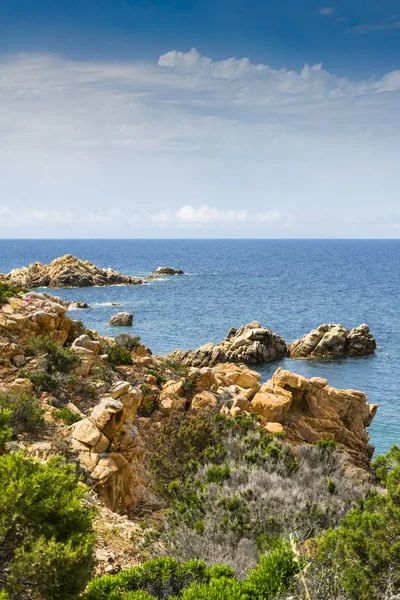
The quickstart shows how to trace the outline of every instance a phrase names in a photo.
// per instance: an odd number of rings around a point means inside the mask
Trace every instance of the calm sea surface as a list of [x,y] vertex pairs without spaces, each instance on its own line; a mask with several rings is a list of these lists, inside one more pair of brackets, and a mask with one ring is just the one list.
[[[132,311],[134,315],[134,328],[127,330],[140,337],[156,353],[166,353],[176,348],[195,348],[206,342],[222,340],[231,326],[238,327],[256,319],[290,342],[322,323],[340,323],[349,328],[367,321],[378,342],[378,350],[373,357],[330,361],[283,360],[260,368],[260,372],[267,377],[280,365],[306,376],[323,376],[335,387],[360,389],[368,394],[370,402],[379,403],[379,410],[370,430],[371,441],[376,445],[376,454],[386,451],[393,443],[400,443],[400,241],[304,240],[13,240],[0,240],[0,272],[5,272],[37,260],[46,263],[63,254],[70,253],[93,262],[102,267],[111,267],[125,274],[146,275],[160,265],[182,268],[188,276],[174,277],[140,286],[58,290],[54,292],[65,299],[86,301],[92,308],[71,313],[72,317],[83,321],[85,325],[105,335],[114,335],[124,330],[109,327],[106,323],[112,314],[120,310]],[[111,306],[112,301],[119,303],[120,307]]]

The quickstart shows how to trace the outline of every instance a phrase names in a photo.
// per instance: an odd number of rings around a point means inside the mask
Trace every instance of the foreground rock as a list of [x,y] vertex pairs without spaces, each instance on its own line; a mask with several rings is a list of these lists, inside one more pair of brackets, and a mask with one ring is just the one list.
[[13,286],[27,288],[50,287],[54,288],[73,287],[105,286],[114,285],[133,285],[143,283],[143,279],[138,278],[121,274],[109,268],[100,268],[88,261],[84,261],[69,254],[64,256],[57,258],[48,265],[44,265],[38,262],[33,263],[27,267],[12,270],[8,275],[1,276],[0,279]]
[[184,274],[183,270],[178,269],[174,269],[170,267],[164,267],[160,266],[152,273],[155,275],[171,275],[169,276],[178,275],[182,275]]
[[67,307],[48,296],[32,297],[29,294],[21,298],[11,298],[0,309],[0,378],[2,371],[1,367],[8,368],[12,366],[23,366],[25,362],[25,355],[26,347],[30,339],[37,336],[45,336],[49,338],[61,347],[68,341],[73,341],[77,328],[77,324],[66,316]]
[[78,460],[94,484],[94,488],[103,502],[112,510],[122,513],[135,502],[134,494],[135,490],[135,468],[134,463],[141,458],[143,451],[141,440],[137,429],[133,424],[137,409],[140,405],[142,398],[141,390],[125,382],[119,382],[101,402],[93,408],[90,416],[79,421],[72,427],[72,447],[78,454]]
[[287,349],[285,341],[280,337],[267,328],[261,327],[259,322],[255,321],[238,329],[232,328],[224,340],[220,343],[216,345],[212,343],[206,344],[194,351],[186,351],[176,350],[168,355],[169,360],[179,360],[188,366],[193,366],[200,367],[213,365],[226,362],[256,364],[277,360],[283,357],[287,354]]
[[290,344],[288,348],[289,358],[325,358],[327,357],[338,358],[346,356],[362,356],[372,354],[376,348],[376,341],[370,332],[369,325],[363,324],[349,331],[341,325],[335,324],[324,324]]
[[108,324],[114,326],[132,326],[133,320],[133,316],[131,313],[127,312],[120,312],[115,314],[109,319]]
[[315,443],[319,440],[330,439],[336,441],[340,448],[347,452],[355,466],[368,469],[374,448],[369,442],[369,437],[366,429],[371,423],[377,411],[377,405],[367,403],[367,396],[360,391],[348,390],[340,390],[330,386],[326,380],[316,377],[309,379],[279,368],[270,380],[262,384],[249,403],[247,412],[259,415],[269,431],[274,432],[282,431],[288,440],[298,443]]

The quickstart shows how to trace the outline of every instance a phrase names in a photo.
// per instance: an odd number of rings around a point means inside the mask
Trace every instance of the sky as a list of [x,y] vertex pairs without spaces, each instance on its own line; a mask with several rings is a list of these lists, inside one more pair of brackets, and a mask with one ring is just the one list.
[[173,0],[0,0],[0,238],[400,238],[400,1],[350,0],[324,3],[313,0]]

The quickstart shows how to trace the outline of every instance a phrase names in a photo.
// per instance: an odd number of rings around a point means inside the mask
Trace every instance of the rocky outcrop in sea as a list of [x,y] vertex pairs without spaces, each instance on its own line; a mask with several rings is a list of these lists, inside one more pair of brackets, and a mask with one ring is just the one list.
[[167,275],[171,276],[178,275],[183,275],[184,271],[180,269],[175,269],[170,267],[160,266],[155,270],[153,272],[154,275]]
[[288,354],[290,358],[339,358],[347,356],[362,356],[372,354],[376,348],[376,342],[367,324],[363,324],[350,330],[338,324],[323,324],[301,338],[295,341],[288,346]]
[[284,357],[287,353],[287,347],[284,340],[269,329],[261,326],[259,322],[255,321],[244,326],[239,329],[231,328],[226,337],[223,341],[216,345],[211,342],[200,347],[196,350],[192,351],[176,350],[167,356],[172,360],[179,360],[186,365],[200,367],[214,365],[218,363],[229,362],[252,364],[257,364],[277,360]]
[[133,316],[131,313],[127,312],[119,312],[113,315],[112,315],[108,322],[109,325],[116,326],[132,326],[133,320]]
[[16,287],[27,288],[33,288],[48,287],[53,288],[76,287],[102,286],[119,285],[134,285],[143,283],[145,279],[121,274],[110,268],[101,268],[88,261],[84,261],[69,254],[67,254],[52,261],[48,266],[37,262],[30,264],[29,267],[16,268],[6,275],[0,275],[0,280]]

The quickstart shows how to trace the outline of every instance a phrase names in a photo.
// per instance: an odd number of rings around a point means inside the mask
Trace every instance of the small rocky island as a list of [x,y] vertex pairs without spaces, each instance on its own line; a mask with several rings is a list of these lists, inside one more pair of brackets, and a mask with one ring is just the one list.
[[288,346],[288,354],[290,358],[341,358],[347,356],[363,356],[371,354],[376,350],[376,342],[370,331],[368,324],[363,324],[350,330],[338,324],[323,324],[301,338],[295,341]]
[[167,275],[171,276],[178,275],[184,275],[184,271],[180,269],[175,269],[170,267],[160,266],[155,270],[153,272],[154,275]]
[[223,341],[216,345],[212,342],[204,345],[193,351],[177,350],[169,354],[168,358],[172,360],[178,360],[189,366],[203,367],[225,362],[256,364],[277,360],[283,358],[287,353],[287,347],[284,339],[274,333],[269,329],[261,326],[258,320],[244,326],[239,329],[231,328],[226,337]]
[[45,265],[39,262],[32,263],[28,267],[16,268],[6,275],[0,275],[0,281],[16,287],[27,288],[37,288],[46,287],[55,288],[101,286],[120,285],[135,285],[144,283],[144,279],[127,275],[123,275],[110,268],[101,268],[88,261],[84,261],[70,254],[67,254],[52,261],[49,265]]

